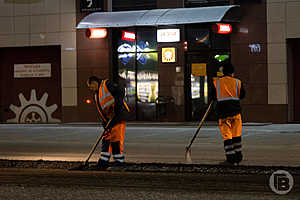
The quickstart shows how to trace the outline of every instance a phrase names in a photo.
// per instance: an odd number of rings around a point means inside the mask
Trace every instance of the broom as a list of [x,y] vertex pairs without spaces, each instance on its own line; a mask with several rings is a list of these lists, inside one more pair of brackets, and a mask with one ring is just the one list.
[[208,114],[211,109],[213,102],[214,101],[211,101],[208,108],[207,108],[206,112],[203,117],[199,124],[199,125],[190,143],[186,148],[185,155],[185,159],[186,163],[190,164],[192,163],[191,154],[191,147],[201,128]]

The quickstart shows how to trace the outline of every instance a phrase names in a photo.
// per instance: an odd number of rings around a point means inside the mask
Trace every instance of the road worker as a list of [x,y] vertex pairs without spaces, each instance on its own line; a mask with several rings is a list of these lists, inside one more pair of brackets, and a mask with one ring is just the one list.
[[242,127],[241,110],[240,99],[243,99],[245,96],[245,92],[242,81],[238,79],[233,77],[234,69],[233,65],[230,63],[223,63],[220,68],[224,75],[220,78],[214,79],[212,89],[212,97],[216,102],[216,113],[218,117],[219,127],[221,133],[223,137],[226,160],[220,163],[226,165],[237,165],[241,162],[243,158],[242,149],[242,137]]
[[111,156],[111,154],[114,160],[113,166],[120,166],[124,165],[125,158],[124,153],[124,147],[125,131],[126,125],[125,120],[127,117],[129,112],[129,108],[124,100],[125,90],[121,83],[119,85],[120,80],[117,84],[109,80],[104,79],[100,79],[95,76],[91,76],[87,81],[88,88],[94,93],[94,97],[97,108],[99,112],[102,123],[105,130],[104,138],[102,140],[101,155],[97,165],[98,168],[104,169],[108,167]]

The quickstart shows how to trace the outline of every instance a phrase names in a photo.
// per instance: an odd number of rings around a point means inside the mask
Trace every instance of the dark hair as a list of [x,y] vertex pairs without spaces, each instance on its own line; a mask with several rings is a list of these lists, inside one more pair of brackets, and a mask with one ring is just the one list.
[[99,83],[100,81],[100,79],[99,78],[95,76],[91,76],[90,78],[89,76],[88,82],[90,85],[92,81],[94,81]]
[[234,73],[234,66],[230,63],[226,63],[222,65],[223,67],[223,71],[224,75],[229,75]]

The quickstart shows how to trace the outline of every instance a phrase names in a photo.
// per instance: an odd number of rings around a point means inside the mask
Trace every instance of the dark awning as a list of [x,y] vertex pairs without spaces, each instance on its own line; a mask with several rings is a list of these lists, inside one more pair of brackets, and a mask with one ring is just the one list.
[[238,22],[240,17],[240,10],[239,6],[233,5],[229,6],[222,6],[206,7],[188,8],[166,9],[143,10],[133,11],[109,12],[96,12],[91,14],[87,16],[79,23],[77,27],[78,29],[91,28],[127,27],[138,26],[155,26],[162,25],[185,24],[205,23],[210,22]]

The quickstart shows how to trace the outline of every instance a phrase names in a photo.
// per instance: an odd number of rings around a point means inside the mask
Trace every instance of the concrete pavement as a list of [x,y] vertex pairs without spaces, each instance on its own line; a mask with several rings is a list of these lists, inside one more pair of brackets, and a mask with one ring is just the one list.
[[[30,124],[26,125],[16,124],[0,124],[0,159],[45,160],[61,160],[74,161],[85,160],[86,156],[102,130],[97,124],[54,124],[34,125]],[[187,125],[169,124],[162,125],[154,124],[128,124],[126,135],[126,160],[132,162],[153,162],[184,163],[184,157],[185,147],[189,142],[196,129],[196,124]],[[244,165],[300,166],[300,124],[249,124],[243,127],[243,146],[245,158]],[[222,139],[218,129],[213,123],[202,128],[199,135],[192,148],[192,154],[193,162],[199,164],[216,164],[224,159]],[[97,153],[92,157],[92,161],[97,161],[99,154],[99,147]]]

